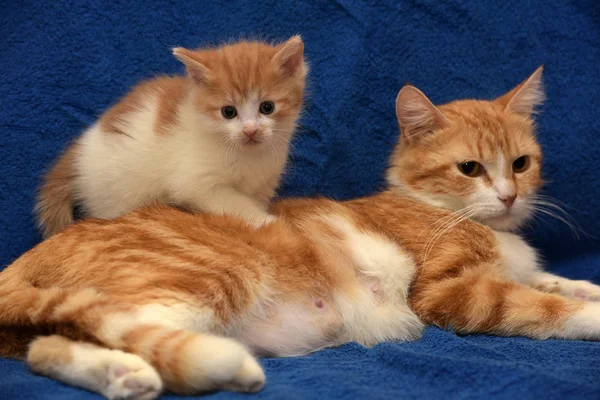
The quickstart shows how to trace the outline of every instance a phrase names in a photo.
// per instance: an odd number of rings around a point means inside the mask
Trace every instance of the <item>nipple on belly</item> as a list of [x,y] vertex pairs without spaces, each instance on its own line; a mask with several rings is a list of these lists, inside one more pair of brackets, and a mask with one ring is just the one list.
[[377,282],[373,282],[375,283],[371,283],[370,287],[369,287],[372,294],[375,299],[379,301],[382,300],[383,296],[383,291],[382,293],[381,285]]
[[317,308],[322,309],[326,306],[325,305],[322,299],[318,298],[314,300],[314,304]]

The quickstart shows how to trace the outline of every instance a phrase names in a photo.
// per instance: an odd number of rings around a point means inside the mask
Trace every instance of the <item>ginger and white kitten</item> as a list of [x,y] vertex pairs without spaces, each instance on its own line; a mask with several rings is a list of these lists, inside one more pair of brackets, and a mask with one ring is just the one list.
[[536,250],[506,232],[518,231],[533,215],[540,202],[538,192],[544,182],[541,176],[542,152],[535,135],[534,114],[545,98],[542,82],[543,67],[539,67],[531,76],[506,94],[492,101],[472,100],[459,100],[435,107],[430,100],[414,86],[408,85],[401,89],[396,102],[396,113],[402,133],[399,143],[395,150],[387,177],[393,190],[432,205],[450,210],[454,213],[435,224],[437,229],[429,239],[428,246],[432,248],[443,235],[453,235],[452,229],[463,219],[470,218],[491,227],[516,254],[528,253],[527,259],[535,258],[536,265],[520,272],[526,280],[539,289],[555,291],[582,298],[597,290],[597,286],[585,281],[573,281],[540,271]]
[[[279,217],[271,224],[255,229],[236,217],[205,213],[191,214],[166,206],[145,207],[113,220],[88,219],[73,225],[36,246],[0,273],[0,356],[25,357],[32,371],[99,393],[111,399],[152,399],[165,390],[188,395],[220,390],[256,392],[265,384],[265,374],[254,355],[293,356],[352,341],[369,346],[385,341],[417,339],[427,323],[465,334],[474,332],[508,336],[600,340],[600,302],[600,287],[594,285],[571,292],[563,285],[535,290],[535,279],[540,273],[534,251],[515,234],[495,231],[468,218],[455,225],[450,234],[441,236],[434,247],[429,240],[440,229],[436,224],[454,215],[449,211],[406,196],[394,188],[362,199],[340,202],[324,199],[291,199],[274,202],[271,211]],[[487,111],[473,101],[462,111],[466,119],[474,111],[480,112],[479,129],[500,129],[505,120],[497,115],[507,112],[501,104],[486,103]],[[517,92],[508,104],[522,104]]]
[[245,41],[216,48],[195,50],[175,48],[172,53],[186,65],[187,77],[160,77],[141,83],[109,110],[90,128],[68,148],[45,178],[41,188],[36,209],[40,226],[46,237],[57,232],[73,221],[73,206],[79,203],[87,216],[106,219],[118,217],[140,206],[156,202],[176,205],[196,211],[235,214],[256,226],[274,220],[267,212],[268,202],[273,197],[286,163],[291,138],[301,111],[307,71],[303,56],[304,46],[300,37],[296,36],[277,46],[256,42]]

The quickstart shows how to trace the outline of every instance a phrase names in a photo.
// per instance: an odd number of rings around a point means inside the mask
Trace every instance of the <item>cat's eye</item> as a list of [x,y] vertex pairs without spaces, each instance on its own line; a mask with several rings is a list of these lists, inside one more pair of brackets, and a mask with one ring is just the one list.
[[237,111],[235,107],[233,106],[226,106],[221,109],[221,111],[222,115],[227,119],[231,119],[237,116]]
[[524,172],[529,168],[530,164],[530,160],[529,156],[521,156],[513,161],[512,166],[514,172],[516,173],[520,173]]
[[475,177],[479,175],[483,172],[483,168],[480,163],[479,163],[475,161],[468,161],[458,164],[458,169],[465,175],[471,177]]
[[271,101],[266,101],[261,103],[259,109],[262,114],[268,115],[272,113],[274,111],[275,107],[274,103]]

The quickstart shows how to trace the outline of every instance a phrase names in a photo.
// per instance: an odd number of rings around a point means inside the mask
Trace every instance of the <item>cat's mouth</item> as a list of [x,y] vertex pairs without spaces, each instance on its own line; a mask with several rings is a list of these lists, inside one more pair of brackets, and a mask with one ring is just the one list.
[[259,145],[262,141],[259,139],[255,138],[251,138],[244,141],[244,145],[249,146],[255,146]]

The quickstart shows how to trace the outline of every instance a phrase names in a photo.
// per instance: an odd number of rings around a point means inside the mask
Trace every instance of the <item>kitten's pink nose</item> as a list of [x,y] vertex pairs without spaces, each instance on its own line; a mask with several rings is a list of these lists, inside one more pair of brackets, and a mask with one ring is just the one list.
[[499,196],[498,199],[502,201],[505,205],[508,208],[512,207],[516,199],[516,194],[512,194],[514,195],[503,196]]
[[253,139],[257,132],[257,129],[251,129],[245,128],[244,127],[243,132],[248,138]]

